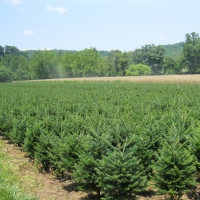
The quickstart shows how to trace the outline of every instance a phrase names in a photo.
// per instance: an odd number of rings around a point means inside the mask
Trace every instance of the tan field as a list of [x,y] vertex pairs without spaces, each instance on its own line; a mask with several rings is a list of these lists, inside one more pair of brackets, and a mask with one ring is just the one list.
[[33,80],[30,81],[124,81],[142,83],[174,83],[196,84],[200,84],[200,75],[160,75],[158,76],[132,76],[114,77],[99,77],[81,78],[67,78],[51,79]]

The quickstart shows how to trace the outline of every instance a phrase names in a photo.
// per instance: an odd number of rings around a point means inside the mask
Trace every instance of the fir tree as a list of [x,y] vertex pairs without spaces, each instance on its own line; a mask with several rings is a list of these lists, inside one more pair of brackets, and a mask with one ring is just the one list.
[[105,125],[102,120],[97,116],[93,125],[92,127],[92,124],[88,124],[88,134],[85,142],[82,146],[82,148],[79,155],[79,161],[76,163],[75,168],[73,172],[73,178],[78,185],[79,189],[84,189],[91,191],[96,191],[99,198],[100,198],[100,189],[98,185],[97,179],[98,177],[97,173],[95,169],[98,167],[99,163],[106,151],[108,147],[109,135],[105,130]]
[[49,133],[45,130],[44,130],[39,137],[39,140],[35,143],[34,150],[35,151],[34,156],[36,160],[37,164],[38,164],[42,167],[40,168],[43,169],[46,171],[48,171],[50,168],[50,159],[48,155],[48,149],[51,149],[52,147],[50,141],[53,135],[52,133]]
[[101,200],[123,200],[121,199],[131,200],[135,199],[136,192],[141,192],[147,185],[147,178],[145,174],[141,160],[136,157],[137,147],[128,147],[128,143],[126,139],[123,145],[118,144],[118,146],[114,148],[114,151],[108,151],[107,155],[103,156],[103,159],[99,161],[99,166],[96,170],[98,175],[98,185],[104,193],[104,198]]
[[60,137],[58,136],[53,136],[51,139],[51,143],[52,147],[53,148],[49,149],[49,153],[48,155],[51,161],[51,165],[57,176],[61,176],[63,177],[65,172],[73,172],[75,165],[79,160],[79,154],[82,150],[82,144],[86,142],[86,137],[81,133],[68,134],[62,133]]
[[[23,149],[28,153],[31,158],[34,158],[35,153],[35,149],[34,148],[36,144],[39,140],[40,136],[44,131],[45,133],[45,131],[42,126],[43,126],[43,123],[40,121],[35,121],[35,122],[34,126],[33,124],[29,124],[29,126],[27,128],[25,135],[24,143],[23,145]],[[33,121],[34,120],[30,121],[33,122]]]
[[174,141],[170,140],[171,141],[164,140],[162,147],[158,152],[158,154],[156,154],[157,158],[157,162],[155,163],[154,170],[155,171],[154,178],[156,186],[158,189],[159,193],[163,194],[167,194],[169,200],[180,199],[184,192],[188,191],[192,188],[194,188],[196,184],[195,181],[195,175],[196,169],[194,161],[194,156],[190,154],[189,149],[185,148],[185,144],[181,144],[180,142],[180,138],[175,136],[174,137]]
[[196,159],[196,167],[199,174],[200,170],[200,152],[199,154],[200,150],[200,130],[198,126],[195,130],[194,128],[194,135],[192,136],[192,140],[191,151],[194,155]]
[[19,119],[15,119],[14,117],[13,122],[13,127],[9,134],[9,137],[12,141],[13,142],[19,145],[23,145],[23,144],[25,137],[26,130],[27,126],[27,121],[29,121],[25,118]]

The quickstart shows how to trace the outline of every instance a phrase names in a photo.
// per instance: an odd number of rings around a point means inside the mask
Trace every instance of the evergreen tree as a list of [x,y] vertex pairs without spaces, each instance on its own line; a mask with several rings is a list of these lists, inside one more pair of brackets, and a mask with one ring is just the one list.
[[194,160],[194,156],[190,154],[186,147],[185,149],[185,144],[181,144],[179,136],[174,136],[174,141],[170,140],[169,141],[165,140],[164,140],[162,148],[158,151],[157,157],[157,161],[154,166],[155,174],[154,178],[156,186],[158,189],[159,193],[168,195],[166,196],[171,200],[180,199],[184,192],[188,191],[192,188],[194,188],[196,184],[195,181],[195,175],[196,169]]
[[13,142],[19,145],[23,145],[23,144],[25,137],[26,130],[27,126],[27,121],[28,121],[25,116],[24,118],[19,119],[15,119],[14,117],[13,122],[13,127],[9,134],[9,137],[12,141]]
[[136,146],[129,148],[128,137],[123,145],[119,144],[115,147],[113,151],[108,151],[107,155],[103,156],[102,160],[99,161],[99,166],[96,170],[98,175],[98,185],[104,193],[104,198],[101,200],[123,200],[121,199],[131,200],[135,199],[136,192],[141,192],[147,185],[147,178],[145,175],[142,163],[142,161],[135,155],[138,150]]
[[35,153],[35,149],[34,148],[36,144],[39,140],[40,136],[44,131],[45,133],[45,131],[42,126],[43,126],[43,123],[40,121],[35,121],[35,124],[34,125],[30,123],[34,123],[33,122],[33,119],[32,119],[27,127],[27,129],[25,135],[24,143],[23,145],[23,149],[28,153],[30,157],[34,158]]
[[82,150],[79,155],[79,160],[77,164],[76,162],[75,168],[73,172],[73,178],[78,185],[79,185],[79,189],[86,189],[92,191],[96,191],[99,198],[100,198],[100,188],[97,181],[98,177],[97,173],[95,169],[98,168],[99,162],[102,158],[102,156],[106,154],[105,153],[108,147],[109,135],[105,130],[105,125],[98,115],[97,115],[95,119],[93,120],[95,120],[94,124],[92,124],[92,120],[90,126],[88,123],[88,133],[87,140],[84,145],[83,143]]
[[198,127],[194,129],[194,135],[192,137],[192,143],[191,147],[192,147],[191,151],[194,155],[196,158],[196,167],[199,174],[200,170],[200,153],[199,155],[200,149],[200,131],[199,127]]
[[40,170],[43,170],[48,171],[50,168],[50,159],[48,155],[48,149],[51,149],[52,147],[51,142],[50,142],[53,135],[53,134],[48,132],[44,130],[39,137],[37,142],[35,142],[34,149],[34,156],[38,165],[40,166]]
[[79,160],[79,154],[82,149],[82,144],[85,143],[87,138],[81,133],[76,133],[67,135],[65,134],[61,134],[61,136],[57,136],[55,134],[51,139],[51,143],[52,147],[49,151],[49,155],[48,155],[51,161],[51,165],[57,176],[61,176],[63,177],[65,172],[73,172],[75,165]]

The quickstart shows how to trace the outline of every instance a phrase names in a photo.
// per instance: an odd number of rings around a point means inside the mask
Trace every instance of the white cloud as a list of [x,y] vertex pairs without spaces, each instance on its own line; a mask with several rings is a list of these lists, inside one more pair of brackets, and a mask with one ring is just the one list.
[[62,14],[68,12],[68,10],[63,7],[53,7],[48,5],[47,7],[46,5],[46,9],[49,11],[54,11]]
[[8,2],[14,5],[18,5],[23,3],[23,0],[8,0]]
[[63,13],[68,12],[65,8],[61,7],[57,7],[55,8],[58,13]]
[[165,36],[160,36],[156,38],[159,40],[164,40],[165,38]]
[[25,30],[22,32],[26,35],[30,35],[34,34],[34,31],[32,30]]

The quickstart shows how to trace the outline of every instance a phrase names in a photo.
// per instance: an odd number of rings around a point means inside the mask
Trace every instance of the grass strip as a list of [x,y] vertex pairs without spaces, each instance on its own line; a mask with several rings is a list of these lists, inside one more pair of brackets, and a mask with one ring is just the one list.
[[0,199],[3,200],[38,200],[38,198],[37,197],[28,195],[23,192],[23,189],[20,183],[19,178],[15,173],[15,169],[12,163],[7,155],[2,152],[2,144],[0,141]]

